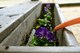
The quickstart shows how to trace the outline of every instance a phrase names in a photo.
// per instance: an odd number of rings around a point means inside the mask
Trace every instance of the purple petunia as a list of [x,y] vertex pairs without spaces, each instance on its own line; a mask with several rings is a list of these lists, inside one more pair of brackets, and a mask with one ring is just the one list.
[[55,37],[53,33],[48,30],[48,29],[44,27],[41,27],[37,29],[35,33],[35,36],[38,38],[45,38],[50,42],[54,41],[55,39]]
[[50,8],[50,4],[46,4],[46,7],[49,8]]
[[47,12],[48,10],[48,8],[46,7],[44,7],[44,11]]
[[36,37],[41,38],[42,38],[47,34],[48,30],[48,29],[44,27],[41,27],[37,29],[35,33]]
[[47,40],[50,42],[52,42],[56,40],[55,35],[51,32],[49,31],[46,36]]
[[50,4],[46,4],[46,6],[44,8],[44,12],[48,12],[51,7]]

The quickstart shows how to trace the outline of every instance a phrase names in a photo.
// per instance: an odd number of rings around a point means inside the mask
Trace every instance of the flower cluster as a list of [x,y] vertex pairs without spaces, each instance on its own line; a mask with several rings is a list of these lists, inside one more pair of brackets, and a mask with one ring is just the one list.
[[44,8],[43,12],[46,12],[44,14],[40,14],[44,16],[44,18],[42,17],[43,18],[38,18],[37,21],[37,25],[34,27],[36,28],[35,31],[36,29],[33,39],[32,37],[31,45],[36,46],[52,46],[56,45],[56,37],[54,33],[52,33],[54,32],[50,30],[54,30],[52,28],[51,19],[52,21],[52,15],[51,17],[52,14],[50,8],[51,10],[51,5],[50,4],[46,4],[46,6],[44,6]]
[[54,34],[45,27],[41,27],[37,29],[35,33],[35,35],[37,38],[44,39],[44,38],[50,42],[52,42],[56,40]]

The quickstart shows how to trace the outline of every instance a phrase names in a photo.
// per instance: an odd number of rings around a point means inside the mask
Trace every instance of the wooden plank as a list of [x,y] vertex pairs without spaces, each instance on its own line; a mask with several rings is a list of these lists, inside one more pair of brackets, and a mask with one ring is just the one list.
[[[66,43],[66,45],[67,45],[70,46],[68,45],[73,46],[77,46],[78,44],[78,43],[75,38],[73,34],[72,32],[71,34],[71,30],[70,27],[66,27],[67,30],[64,29],[63,32],[63,37],[61,38],[63,38],[62,42]],[[61,23],[65,22],[66,20],[64,17],[59,5],[57,3],[56,6],[57,8],[56,9],[58,13],[59,18]],[[65,40],[65,41],[64,42],[64,40]]]
[[6,47],[0,47],[1,48],[3,49],[0,49],[0,53],[80,53],[80,47],[79,46],[75,47],[67,47],[69,46],[65,47],[66,46],[60,47],[62,46],[58,47],[35,47],[23,46],[11,46],[7,49],[4,48]]
[[[6,22],[2,22],[4,21],[0,20],[0,25],[1,24],[2,24],[2,25],[3,27],[1,28],[0,29],[0,42],[2,42],[4,38],[6,38],[18,25],[22,22],[23,22],[24,19],[27,18],[27,17],[37,6],[41,4],[40,2],[29,2],[27,6],[27,4],[22,4],[15,7],[16,6],[12,7],[7,8],[9,7],[1,9],[0,12],[1,12],[0,15],[0,19],[2,18],[5,17],[4,20],[5,20],[9,23],[6,25],[6,24]],[[5,18],[8,17],[10,18]],[[4,26],[3,25],[5,25],[7,26]],[[29,6],[29,4],[30,4],[30,5]],[[25,8],[25,6],[26,6],[26,7]],[[30,7],[27,7],[28,6]],[[13,11],[14,11],[14,12],[13,13]],[[8,19],[9,19],[9,20],[8,21]],[[3,24],[2,23],[5,23]]]
[[31,41],[32,41],[32,39],[35,33],[35,29],[33,29],[30,35],[30,37],[27,44],[25,45],[29,46]]
[[[0,44],[2,45],[6,45],[4,46],[10,45],[8,46],[13,45],[11,46],[15,45],[13,46],[18,46],[25,42],[27,34],[29,37],[29,34],[35,22],[37,17],[39,17],[41,9],[37,9],[40,8],[41,8],[41,5],[39,5],[39,6],[34,9],[36,10],[32,10],[34,11],[29,15],[28,14],[28,18],[27,16],[26,19],[17,27],[16,28],[16,29],[11,32],[8,36],[9,37],[6,37],[2,43]],[[35,11],[37,10],[38,12]]]

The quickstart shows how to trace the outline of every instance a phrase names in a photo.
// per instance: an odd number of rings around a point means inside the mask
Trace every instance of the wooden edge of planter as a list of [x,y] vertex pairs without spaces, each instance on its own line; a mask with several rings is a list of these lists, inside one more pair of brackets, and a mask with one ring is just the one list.
[[[32,6],[29,8],[25,12],[23,11],[21,14],[15,17],[14,15],[14,18],[15,18],[14,20],[11,21],[11,22],[10,21],[7,27],[4,27],[2,28],[3,30],[0,32],[0,44],[37,6],[41,4],[41,2],[38,1],[38,2],[35,2],[36,3],[32,2],[32,4],[31,4],[31,2],[30,3]],[[33,3],[34,5],[32,5]],[[13,18],[12,16],[11,18]],[[14,6],[15,7],[15,6]],[[12,7],[11,7],[12,8]]]
[[29,45],[35,33],[35,29],[33,29],[30,35],[30,37],[26,46],[30,46]]
[[72,5],[77,4],[75,5],[80,4],[80,2],[67,2],[65,3],[58,3],[58,4],[63,6],[68,5]]
[[[66,30],[64,29],[63,33],[64,37],[67,42],[66,41],[67,45],[68,46],[78,46],[78,43],[74,36],[70,31],[71,31],[69,27],[65,29],[68,29]],[[61,12],[59,4],[56,3],[55,5],[58,13],[59,14],[59,18],[61,23],[65,22],[66,20],[63,15],[62,10]]]
[[78,46],[79,45],[75,37],[71,31],[66,28],[65,27],[64,34],[65,37],[64,37],[68,44],[66,45],[74,46]]
[[6,49],[5,48],[7,47],[3,46],[0,46],[1,50],[0,48],[0,53],[39,53],[37,52],[42,53],[63,53],[61,52],[66,53],[77,53],[75,52],[80,53],[80,47],[79,46],[75,47],[64,47],[66,46],[62,47],[35,47],[23,46],[11,46]]

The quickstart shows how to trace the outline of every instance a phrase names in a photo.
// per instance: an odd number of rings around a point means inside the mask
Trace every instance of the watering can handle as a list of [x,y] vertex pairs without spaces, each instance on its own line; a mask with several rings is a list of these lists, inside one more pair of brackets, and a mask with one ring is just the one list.
[[56,26],[55,28],[54,26],[54,31],[56,31],[60,29],[64,28],[68,26],[80,23],[80,17],[73,19],[65,22]]

